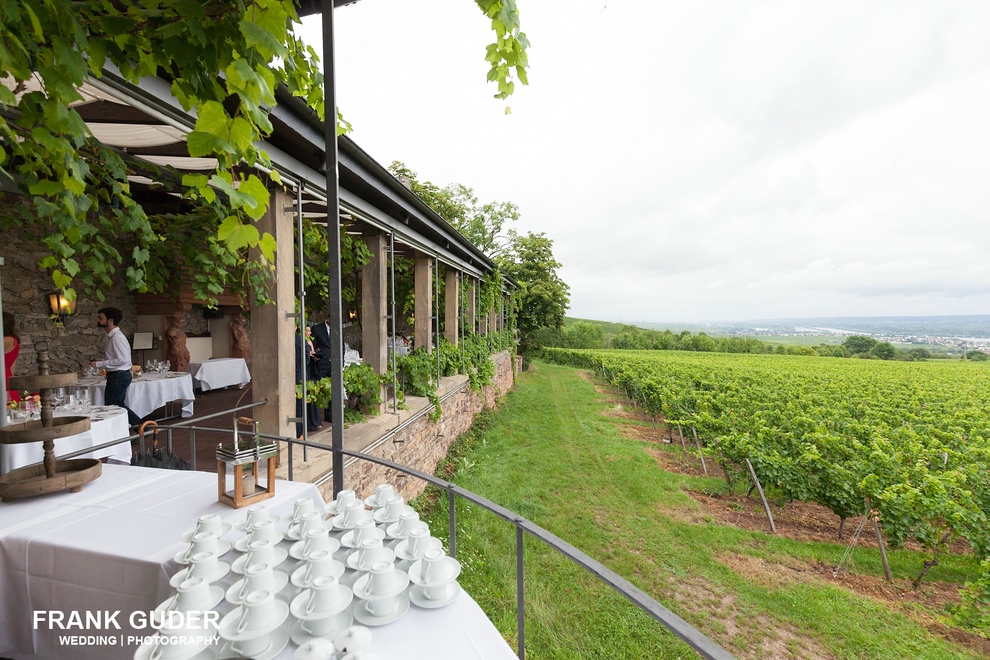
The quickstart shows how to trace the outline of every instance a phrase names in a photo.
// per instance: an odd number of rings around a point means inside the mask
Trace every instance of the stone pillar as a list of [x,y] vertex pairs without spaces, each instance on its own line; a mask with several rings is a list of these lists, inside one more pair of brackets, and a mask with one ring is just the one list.
[[386,337],[387,331],[387,239],[382,233],[372,236],[365,236],[364,239],[372,256],[369,262],[362,267],[361,321],[362,333],[363,360],[372,367],[377,374],[384,374],[389,369]]
[[471,278],[468,288],[467,297],[467,324],[473,334],[474,333],[478,332],[477,318],[476,301],[477,283],[476,279]]
[[433,280],[433,259],[427,255],[417,254],[414,267],[414,294],[415,298],[414,313],[414,349],[425,347],[428,352],[432,352]]
[[[295,437],[295,426],[286,419],[295,416],[295,320],[286,316],[286,312],[294,312],[295,302],[294,252],[292,248],[294,240],[294,217],[291,210],[287,213],[283,209],[294,206],[294,199],[279,189],[272,193],[268,211],[256,225],[260,233],[268,232],[274,237],[278,246],[275,259],[276,276],[268,292],[269,297],[275,302],[260,307],[252,306],[251,321],[251,342],[254,347],[252,367],[252,400],[256,402],[268,398],[268,404],[243,413],[261,422],[260,429],[263,433]],[[231,420],[218,420],[218,426],[228,427]]]
[[445,279],[445,336],[450,343],[457,348],[459,344],[459,281],[458,272],[452,268],[447,268]]

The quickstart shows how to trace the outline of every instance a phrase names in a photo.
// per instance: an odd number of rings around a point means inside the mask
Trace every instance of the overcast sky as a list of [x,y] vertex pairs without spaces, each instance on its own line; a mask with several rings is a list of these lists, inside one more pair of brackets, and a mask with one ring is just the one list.
[[[515,229],[547,233],[571,290],[571,316],[627,322],[706,321],[812,316],[988,314],[990,304],[990,1],[797,1],[518,0],[523,28],[531,41],[529,87],[517,86],[508,117],[486,78],[485,46],[492,40],[487,21],[472,0],[364,0],[336,11],[338,90],[340,109],[355,128],[351,137],[383,165],[399,159],[425,179],[442,186],[455,181],[474,188],[482,201],[515,201],[523,215]],[[305,31],[308,40],[321,50],[318,28]]]

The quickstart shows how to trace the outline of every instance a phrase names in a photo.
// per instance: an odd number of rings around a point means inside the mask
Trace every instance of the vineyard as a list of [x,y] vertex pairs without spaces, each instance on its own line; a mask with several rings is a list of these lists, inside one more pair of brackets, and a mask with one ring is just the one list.
[[656,422],[683,429],[693,445],[695,432],[703,455],[724,469],[727,481],[751,482],[749,464],[763,487],[776,497],[822,504],[843,520],[872,510],[890,544],[899,546],[912,539],[925,548],[927,557],[915,578],[916,586],[947,549],[962,542],[982,561],[983,573],[967,584],[959,612],[961,623],[986,630],[990,625],[990,369],[985,363],[906,363],[802,357],[675,352],[545,349],[545,359],[593,370],[621,389]]

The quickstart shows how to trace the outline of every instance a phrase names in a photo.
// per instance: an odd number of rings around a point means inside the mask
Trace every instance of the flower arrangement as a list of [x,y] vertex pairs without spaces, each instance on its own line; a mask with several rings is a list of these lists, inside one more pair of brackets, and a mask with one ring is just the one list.
[[136,365],[132,365],[131,370],[133,376],[140,376],[142,372],[142,369],[140,365],[134,364]]

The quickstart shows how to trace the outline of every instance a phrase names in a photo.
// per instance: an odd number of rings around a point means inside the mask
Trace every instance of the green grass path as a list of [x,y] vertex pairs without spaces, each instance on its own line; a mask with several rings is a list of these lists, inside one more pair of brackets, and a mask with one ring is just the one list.
[[[912,620],[886,606],[832,585],[804,580],[770,579],[726,566],[725,556],[772,562],[782,559],[836,563],[844,547],[832,544],[807,544],[717,525],[684,523],[663,513],[697,506],[682,488],[717,488],[722,480],[706,480],[663,472],[638,440],[621,436],[616,420],[602,414],[611,405],[573,368],[537,363],[533,370],[522,374],[498,411],[483,414],[475,428],[455,444],[449,460],[456,470],[451,480],[541,525],[625,577],[739,657],[930,658],[977,657],[934,636]],[[526,539],[526,643],[528,658],[696,658],[690,649],[616,593],[533,538]],[[458,505],[458,558],[464,567],[460,581],[511,643],[515,638],[515,530],[510,524],[463,500]],[[434,535],[446,539],[447,521],[446,500],[442,497],[429,519]],[[856,571],[880,574],[875,552],[857,549]],[[895,570],[913,571],[921,562],[915,553],[893,552]],[[962,580],[969,567],[949,562],[938,579]]]

